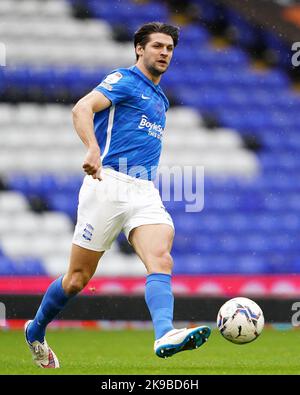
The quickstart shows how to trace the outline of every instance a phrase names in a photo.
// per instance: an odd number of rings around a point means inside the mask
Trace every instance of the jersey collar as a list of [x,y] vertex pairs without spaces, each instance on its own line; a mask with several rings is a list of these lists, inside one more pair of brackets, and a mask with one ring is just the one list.
[[156,85],[144,74],[142,72],[138,67],[134,65],[135,66],[130,67],[129,69],[136,73],[137,74],[146,82],[152,86],[156,89],[159,88],[159,84]]
[[141,77],[144,81],[145,82],[153,88],[157,93],[161,95],[165,103],[167,110],[169,107],[169,102],[162,90],[159,84],[155,85],[149,78],[145,76],[139,68],[134,65],[129,68],[129,70],[130,70]]

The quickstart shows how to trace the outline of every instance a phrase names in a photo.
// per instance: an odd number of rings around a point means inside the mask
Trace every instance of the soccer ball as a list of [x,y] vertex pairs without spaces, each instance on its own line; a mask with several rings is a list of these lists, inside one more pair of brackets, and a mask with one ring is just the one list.
[[217,325],[219,330],[224,338],[236,344],[243,344],[251,342],[257,338],[263,330],[264,324],[264,317],[261,308],[253,301],[244,297],[239,297],[228,300],[220,309],[217,318]]

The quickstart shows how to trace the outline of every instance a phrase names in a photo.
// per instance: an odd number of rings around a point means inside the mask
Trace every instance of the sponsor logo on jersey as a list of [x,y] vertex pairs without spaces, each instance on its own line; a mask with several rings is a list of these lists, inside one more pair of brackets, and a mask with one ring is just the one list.
[[163,138],[162,137],[162,134],[164,130],[162,126],[153,122],[153,123],[149,121],[148,117],[146,115],[142,115],[138,128],[141,129],[145,129],[148,131],[148,135],[150,135],[159,139]]

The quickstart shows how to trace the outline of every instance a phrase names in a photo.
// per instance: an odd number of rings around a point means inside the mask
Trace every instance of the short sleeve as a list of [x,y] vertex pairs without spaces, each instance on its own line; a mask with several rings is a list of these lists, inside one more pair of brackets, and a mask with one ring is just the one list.
[[119,72],[121,71],[116,71],[106,76],[103,81],[94,89],[102,93],[114,104],[118,103],[129,98],[131,94],[130,83],[130,79],[131,79],[130,75]]

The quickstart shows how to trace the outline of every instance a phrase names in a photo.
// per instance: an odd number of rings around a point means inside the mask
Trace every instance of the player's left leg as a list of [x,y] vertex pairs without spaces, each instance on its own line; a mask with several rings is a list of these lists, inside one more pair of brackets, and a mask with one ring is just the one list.
[[171,287],[171,277],[173,265],[173,260],[170,253],[173,241],[174,231],[172,226],[165,224],[151,224],[139,226],[132,229],[129,235],[129,240],[136,252],[143,262],[146,268],[148,274],[146,282],[145,295],[145,299],[152,318],[155,334],[154,350],[157,356],[165,358],[171,356],[180,351],[195,349],[204,344],[210,334],[210,329],[205,326],[187,329],[186,328],[178,330],[173,328],[173,311],[174,299]]
[[152,317],[156,339],[161,338],[164,334],[173,329],[173,309],[174,299],[171,288],[171,277],[173,262],[170,252],[172,246],[174,231],[171,226],[164,224],[154,225],[143,225],[136,228],[131,231],[129,236],[129,240],[138,255],[144,264],[148,274],[146,283],[145,294],[146,302]]

